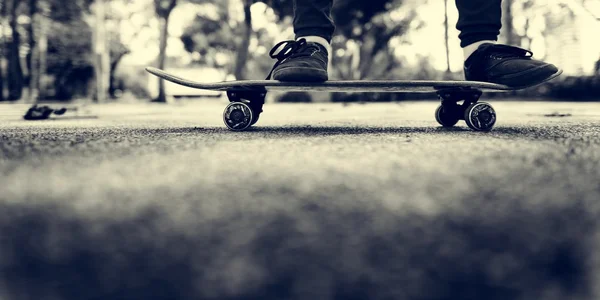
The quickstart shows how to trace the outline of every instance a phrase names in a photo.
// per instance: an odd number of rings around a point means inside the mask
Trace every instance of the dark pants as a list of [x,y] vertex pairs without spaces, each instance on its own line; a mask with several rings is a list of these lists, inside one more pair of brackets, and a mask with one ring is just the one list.
[[[459,12],[459,18],[456,28],[460,31],[461,47],[463,47],[482,40],[497,40],[501,27],[501,0],[456,0],[456,4]],[[296,37],[314,35],[322,37],[329,41],[331,40],[335,27],[331,17],[331,11],[333,0],[294,0],[294,26]]]

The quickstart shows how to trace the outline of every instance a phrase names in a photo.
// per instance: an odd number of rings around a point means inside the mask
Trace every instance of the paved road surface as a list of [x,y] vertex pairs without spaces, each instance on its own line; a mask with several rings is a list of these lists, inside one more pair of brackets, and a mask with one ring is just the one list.
[[26,299],[598,299],[600,295],[600,252],[598,222],[600,215],[600,103],[493,102],[499,117],[496,129],[490,133],[470,132],[463,123],[455,130],[441,130],[432,118],[437,102],[359,105],[321,104],[270,104],[253,131],[241,133],[226,131],[220,117],[225,103],[204,102],[182,105],[108,105],[89,107],[90,111],[69,119],[34,122],[21,121],[15,106],[0,105],[0,300]]

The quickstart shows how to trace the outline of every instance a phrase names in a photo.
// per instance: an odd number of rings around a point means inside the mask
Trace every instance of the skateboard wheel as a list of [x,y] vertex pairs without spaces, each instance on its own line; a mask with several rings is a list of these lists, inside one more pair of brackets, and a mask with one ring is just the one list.
[[490,131],[495,124],[496,120],[496,115],[495,111],[491,105],[487,103],[483,102],[478,102],[470,105],[465,111],[464,118],[468,127],[476,131]]
[[228,104],[224,111],[223,118],[225,124],[230,130],[237,131],[242,131],[250,127],[254,118],[254,114],[251,108],[247,104],[240,102],[232,102]]
[[441,125],[445,127],[451,127],[455,125],[459,121],[460,117],[456,114],[452,112],[447,109],[445,109],[443,105],[441,105],[436,109],[435,113],[435,117],[437,122]]

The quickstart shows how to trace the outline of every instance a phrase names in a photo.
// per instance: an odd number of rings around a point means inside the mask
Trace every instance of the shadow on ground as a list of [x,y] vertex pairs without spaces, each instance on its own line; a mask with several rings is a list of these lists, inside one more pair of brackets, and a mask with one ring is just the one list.
[[48,207],[1,203],[0,234],[0,295],[6,299],[338,299],[595,299],[593,284],[597,271],[591,263],[597,251],[594,238],[597,219],[583,203],[571,199],[560,205],[527,205],[524,200],[502,200],[474,195],[472,199],[442,214],[428,215],[407,211],[392,211],[380,205],[343,207],[324,200],[304,201],[288,211],[235,211],[218,218],[199,215],[195,218],[175,219],[159,209],[149,209],[127,219],[108,216],[84,217],[65,206]]

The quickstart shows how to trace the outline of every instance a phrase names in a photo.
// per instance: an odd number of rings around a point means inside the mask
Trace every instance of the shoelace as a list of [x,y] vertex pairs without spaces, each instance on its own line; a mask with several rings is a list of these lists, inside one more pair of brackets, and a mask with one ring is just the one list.
[[270,57],[277,60],[267,77],[266,80],[270,80],[273,72],[279,65],[289,58],[293,58],[303,56],[311,56],[315,51],[306,51],[312,48],[317,51],[319,50],[317,46],[312,45],[308,44],[306,40],[302,38],[298,40],[288,40],[280,42],[273,47],[269,53]]
[[497,58],[499,59],[515,57],[531,57],[534,55],[531,51],[521,48],[512,46],[504,45],[500,45],[496,44],[490,46],[486,49],[490,55],[491,58]]

